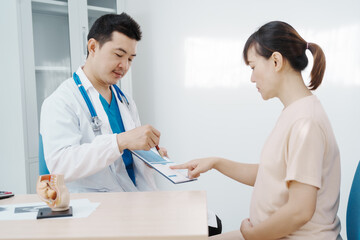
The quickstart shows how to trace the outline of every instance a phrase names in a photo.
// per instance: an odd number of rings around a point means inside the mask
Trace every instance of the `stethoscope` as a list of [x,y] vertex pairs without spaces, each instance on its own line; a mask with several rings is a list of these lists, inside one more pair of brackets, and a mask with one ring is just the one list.
[[[86,103],[91,115],[91,125],[93,130],[96,135],[101,133],[101,128],[102,122],[99,118],[87,93],[81,82],[81,81],[78,75],[74,72],[73,77],[74,80],[80,92]],[[129,102],[124,94],[117,85],[112,85],[115,89],[117,96],[121,103],[127,102],[126,103],[130,111]]]

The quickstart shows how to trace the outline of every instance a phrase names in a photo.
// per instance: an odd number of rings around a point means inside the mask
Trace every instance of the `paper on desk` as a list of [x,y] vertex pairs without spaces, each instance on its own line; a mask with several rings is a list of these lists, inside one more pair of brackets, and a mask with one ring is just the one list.
[[[0,220],[25,220],[36,219],[38,212],[38,208],[49,207],[45,203],[41,202],[35,203],[28,203],[9,205],[0,205]],[[89,199],[77,199],[70,201],[70,205],[73,209],[73,216],[70,218],[84,218],[89,216],[101,203],[90,202]],[[62,218],[56,218],[59,219],[64,219]],[[64,218],[69,218],[68,216]]]

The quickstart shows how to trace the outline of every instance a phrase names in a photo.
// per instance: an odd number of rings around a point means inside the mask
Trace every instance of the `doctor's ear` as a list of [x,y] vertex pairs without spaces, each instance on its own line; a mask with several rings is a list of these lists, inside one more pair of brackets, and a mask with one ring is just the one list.
[[98,43],[94,38],[92,38],[88,40],[87,48],[88,48],[89,55],[93,55],[95,53]]
[[278,71],[282,69],[284,62],[284,60],[282,54],[278,52],[274,52],[271,57],[272,60],[275,68],[275,71]]

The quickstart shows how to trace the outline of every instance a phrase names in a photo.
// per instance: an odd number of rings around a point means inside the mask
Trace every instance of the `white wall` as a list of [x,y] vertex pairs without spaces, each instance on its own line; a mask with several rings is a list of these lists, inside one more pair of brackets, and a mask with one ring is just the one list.
[[[139,109],[142,122],[152,124],[162,132],[161,145],[167,148],[171,157],[178,162],[184,162],[194,158],[210,156],[221,156],[237,161],[257,163],[264,142],[282,109],[280,102],[276,99],[264,102],[250,81],[250,69],[246,67],[241,58],[243,45],[249,35],[266,22],[273,20],[283,20],[294,26],[307,41],[318,43],[323,49],[327,57],[327,69],[323,83],[315,93],[321,100],[330,118],[340,148],[342,159],[342,177],[341,200],[339,212],[343,227],[342,235],[345,239],[345,221],[347,201],[353,175],[357,164],[360,159],[360,110],[359,106],[360,98],[360,17],[358,13],[360,2],[355,0],[331,1],[279,1],[249,1],[229,0],[225,1],[185,0],[130,0],[125,2],[125,10],[141,24],[143,32],[143,39],[139,44],[137,57],[132,68],[133,93]],[[237,183],[214,171],[203,175],[197,182],[175,186],[159,177],[161,188],[166,190],[197,189],[207,190],[209,208],[217,212],[223,221],[224,231],[238,229],[242,219],[248,217],[251,188]],[[304,74],[306,78],[311,70],[307,69]]]
[[18,5],[17,1],[9,0],[1,1],[0,16],[0,28],[2,32],[0,40],[1,51],[0,64],[1,79],[0,110],[0,131],[1,135],[0,144],[0,190],[12,191],[17,194],[22,194],[26,193],[26,170],[24,150],[24,140],[23,113],[23,90],[21,85],[20,68],[19,35],[18,22]]

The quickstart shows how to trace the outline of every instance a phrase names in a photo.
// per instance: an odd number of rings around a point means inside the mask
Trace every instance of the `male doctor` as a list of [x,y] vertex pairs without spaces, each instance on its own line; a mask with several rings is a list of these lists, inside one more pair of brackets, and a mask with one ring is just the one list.
[[[45,161],[51,174],[63,174],[70,192],[144,191],[155,190],[156,188],[152,170],[128,150],[148,150],[159,144],[160,132],[151,126],[141,126],[136,106],[133,100],[128,96],[123,94],[115,85],[128,71],[136,55],[137,43],[141,38],[141,31],[139,25],[127,14],[123,13],[119,15],[110,14],[100,17],[93,25],[88,35],[88,56],[84,66],[80,66],[73,77],[63,82],[54,93],[45,100],[42,106],[40,133],[42,137]],[[92,119],[90,103],[93,107],[97,117]]]
[[[62,83],[54,93],[45,100],[42,106],[41,115],[40,133],[42,137],[45,162],[51,174],[64,174],[65,181],[70,192],[145,191],[155,190],[156,187],[152,169],[135,156],[131,154],[129,150],[149,150],[159,144],[160,132],[151,126],[141,126],[137,110],[134,101],[128,96],[122,93],[115,85],[128,71],[136,55],[137,42],[141,40],[141,33],[139,25],[127,14],[123,13],[119,15],[111,14],[105,15],[96,20],[88,35],[88,56],[84,66],[80,66],[73,77]],[[222,228],[220,219],[213,212],[208,212],[209,236],[220,234]],[[161,148],[162,153],[167,157],[166,149]]]

